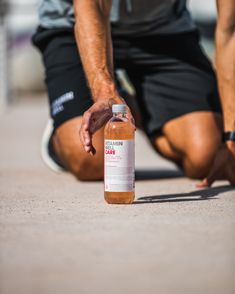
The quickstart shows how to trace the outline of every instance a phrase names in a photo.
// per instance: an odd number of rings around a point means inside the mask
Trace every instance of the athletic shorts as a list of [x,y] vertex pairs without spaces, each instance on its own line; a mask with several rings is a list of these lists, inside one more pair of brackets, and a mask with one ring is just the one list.
[[[160,131],[166,122],[192,112],[200,111],[221,112],[221,108],[217,88],[216,78],[211,65],[200,45],[198,31],[188,33],[151,37],[132,38],[128,37],[113,37],[113,48],[115,69],[124,69],[135,90],[135,98],[140,110],[143,127],[147,135],[151,137]],[[49,97],[50,113],[53,120],[55,129],[68,120],[82,115],[93,103],[90,91],[88,86],[76,43],[73,31],[67,30],[47,30],[39,28],[33,39],[34,44],[41,50],[45,67],[45,80]]]

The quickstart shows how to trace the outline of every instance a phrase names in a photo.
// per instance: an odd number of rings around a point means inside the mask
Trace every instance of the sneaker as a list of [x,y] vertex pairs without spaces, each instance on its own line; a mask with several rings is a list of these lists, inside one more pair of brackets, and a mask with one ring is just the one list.
[[65,167],[64,167],[59,159],[55,153],[52,142],[52,137],[54,129],[53,124],[53,120],[51,119],[49,119],[43,134],[41,144],[41,156],[45,164],[52,170],[56,172],[66,171]]

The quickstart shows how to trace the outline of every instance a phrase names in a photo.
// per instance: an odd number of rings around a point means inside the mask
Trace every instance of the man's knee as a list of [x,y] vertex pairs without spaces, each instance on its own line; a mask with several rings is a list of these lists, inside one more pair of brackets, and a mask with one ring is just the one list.
[[103,159],[100,154],[97,154],[91,158],[89,157],[93,156],[88,154],[83,156],[77,156],[77,157],[72,164],[71,162],[69,169],[70,168],[71,173],[79,180],[82,181],[91,181],[102,180],[103,178],[104,171],[103,170]]
[[195,178],[199,179],[207,176],[209,172],[216,154],[221,145],[222,119],[220,115],[216,115],[210,112],[194,112],[173,120],[169,122],[165,125],[164,130],[166,137],[169,141],[175,152],[181,156],[181,160],[180,164],[183,168],[187,176],[191,178]]
[[93,143],[97,151],[95,155],[93,156],[85,152],[79,137],[78,131],[80,128],[81,122],[81,118],[79,117],[70,120],[59,127],[56,131],[53,137],[53,143],[56,154],[59,158],[64,166],[78,179],[82,181],[97,180],[101,180],[103,177],[103,158],[104,154],[103,149],[103,130],[99,130],[93,137]]
[[209,138],[207,139],[198,141],[189,148],[184,155],[182,165],[184,168],[185,173],[188,177],[196,179],[201,179],[207,176],[211,168],[217,151],[219,147],[219,142],[217,142]]
[[82,147],[78,148],[78,147],[75,143],[75,146],[71,146],[67,148],[63,154],[65,158],[63,158],[67,168],[78,180],[83,181],[92,181],[99,180],[103,179],[103,175],[104,171],[103,170],[103,153],[101,150],[97,150],[97,151],[95,155],[91,155],[85,152]]

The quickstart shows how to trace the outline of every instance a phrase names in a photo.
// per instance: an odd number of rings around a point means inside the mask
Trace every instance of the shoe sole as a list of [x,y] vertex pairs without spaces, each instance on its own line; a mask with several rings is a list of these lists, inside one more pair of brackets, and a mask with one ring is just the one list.
[[62,167],[57,164],[50,155],[49,152],[49,142],[53,133],[53,122],[50,118],[43,133],[42,139],[41,142],[41,156],[43,161],[49,168],[55,172],[59,173],[60,172],[65,171]]

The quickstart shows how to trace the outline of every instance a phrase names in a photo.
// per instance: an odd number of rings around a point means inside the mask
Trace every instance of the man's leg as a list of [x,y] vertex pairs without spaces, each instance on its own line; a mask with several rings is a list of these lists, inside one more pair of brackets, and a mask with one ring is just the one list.
[[220,115],[212,112],[201,111],[199,112],[193,112],[171,120],[165,124],[162,130],[162,134],[152,139],[152,143],[156,150],[164,157],[173,161],[182,167],[186,175],[191,178],[202,179],[208,174],[216,154],[221,145],[222,119]]
[[[172,120],[168,122],[164,125],[162,134],[152,139],[152,143],[156,150],[163,156],[181,166],[188,177],[199,179],[204,178],[208,173],[216,153],[221,144],[221,140],[222,120],[220,115],[209,112],[194,112]],[[66,168],[80,180],[101,180],[103,177],[103,130],[98,131],[94,136],[94,142],[97,152],[95,156],[86,153],[82,147],[78,133],[81,122],[81,117],[77,117],[66,122],[57,129],[53,139],[54,146],[56,153]]]
[[200,47],[198,37],[196,33],[189,33],[173,36],[162,36],[146,41],[132,52],[133,63],[126,69],[129,77],[135,88],[142,113],[144,127],[147,134],[150,138],[155,149],[166,158],[171,160],[183,168],[186,175],[192,178],[202,178],[206,176],[212,166],[213,161],[218,150],[221,146],[222,125],[220,104],[218,94],[215,76],[210,63],[204,54]]
[[60,32],[57,30],[41,30],[34,36],[35,44],[40,48],[42,52],[46,75],[46,84],[48,92],[50,112],[54,125],[54,130],[52,138],[52,143],[53,151],[58,158],[61,164],[79,180],[99,180],[103,178],[103,130],[101,130],[94,135],[94,142],[97,152],[95,156],[86,153],[80,141],[79,132],[83,113],[91,106],[93,102],[91,96],[86,80],[79,54],[74,37],[73,32]]
[[57,128],[53,137],[53,144],[56,154],[62,163],[77,179],[82,180],[99,180],[103,179],[103,162],[104,158],[103,145],[103,129],[99,130],[94,136],[93,143],[97,151],[95,155],[93,156],[85,152],[81,143],[79,135],[79,130],[81,125],[82,117],[80,116],[69,120]]

